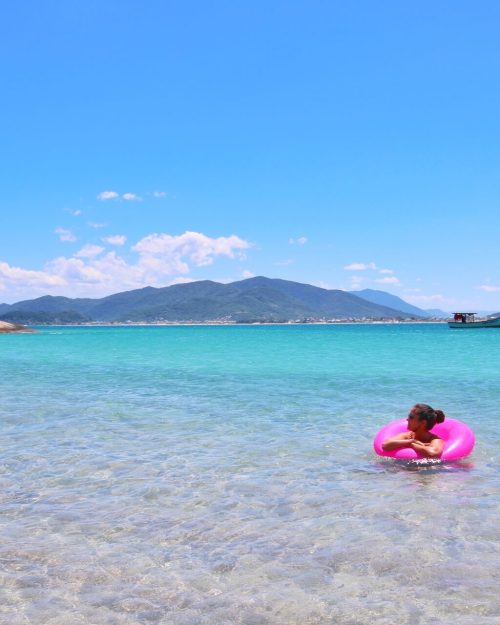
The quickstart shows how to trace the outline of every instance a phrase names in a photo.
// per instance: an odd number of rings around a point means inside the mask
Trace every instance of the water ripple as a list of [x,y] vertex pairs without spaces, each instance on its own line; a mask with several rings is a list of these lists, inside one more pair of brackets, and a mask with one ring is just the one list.
[[[496,622],[499,548],[498,387],[496,376],[500,360],[496,337],[466,336],[460,341],[443,327],[351,327],[235,328],[67,328],[26,337],[2,336],[0,374],[0,448],[0,624],[79,624],[322,625],[425,624],[490,625]],[[470,422],[479,440],[472,458],[452,464],[397,463],[375,457],[370,446],[376,429],[418,400],[436,401],[450,415]],[[467,352],[474,355],[475,368],[457,383],[454,363]],[[407,354],[417,352],[420,359],[409,361]]]

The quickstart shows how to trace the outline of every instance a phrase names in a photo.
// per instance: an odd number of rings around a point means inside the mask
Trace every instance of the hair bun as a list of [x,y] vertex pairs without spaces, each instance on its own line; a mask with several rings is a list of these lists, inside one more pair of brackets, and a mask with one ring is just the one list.
[[443,411],[438,409],[436,411],[435,409],[436,417],[436,423],[440,423],[444,422],[445,418],[445,415]]

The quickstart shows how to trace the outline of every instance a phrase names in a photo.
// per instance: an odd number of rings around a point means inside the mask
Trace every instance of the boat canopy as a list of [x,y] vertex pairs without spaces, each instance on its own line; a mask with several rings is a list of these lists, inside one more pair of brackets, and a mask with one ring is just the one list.
[[470,322],[474,321],[474,318],[476,314],[475,312],[454,312],[453,315],[454,321],[459,322],[464,322],[462,323]]

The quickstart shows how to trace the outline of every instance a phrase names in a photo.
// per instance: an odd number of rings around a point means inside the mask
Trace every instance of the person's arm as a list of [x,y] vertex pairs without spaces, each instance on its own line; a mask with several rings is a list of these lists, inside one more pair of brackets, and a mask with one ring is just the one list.
[[429,458],[439,458],[443,451],[444,446],[444,442],[441,438],[436,438],[428,443],[424,443],[416,440],[411,441],[410,446],[416,451],[421,453],[425,456]]
[[382,449],[385,451],[390,451],[411,446],[411,444],[413,441],[413,434],[410,432],[405,432],[386,439],[382,443]]

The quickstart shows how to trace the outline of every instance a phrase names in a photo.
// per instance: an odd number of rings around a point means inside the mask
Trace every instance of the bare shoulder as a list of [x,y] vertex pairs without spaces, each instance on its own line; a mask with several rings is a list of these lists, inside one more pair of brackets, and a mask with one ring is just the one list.
[[442,439],[438,436],[434,434],[431,434],[431,436],[429,440],[429,442],[437,441],[441,441],[444,439]]
[[430,447],[439,453],[443,452],[444,446],[444,440],[437,436],[434,436],[430,441],[428,444],[429,446]]

